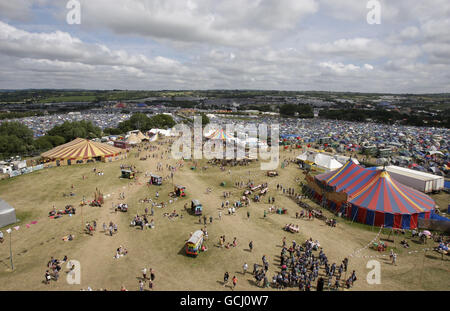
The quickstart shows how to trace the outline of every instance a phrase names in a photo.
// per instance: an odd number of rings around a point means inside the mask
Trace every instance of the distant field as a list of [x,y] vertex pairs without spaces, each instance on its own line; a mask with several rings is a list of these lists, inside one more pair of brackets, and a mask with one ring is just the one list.
[[94,101],[96,97],[91,95],[80,95],[78,96],[55,96],[46,98],[39,101],[40,103],[44,103],[63,102],[90,102]]

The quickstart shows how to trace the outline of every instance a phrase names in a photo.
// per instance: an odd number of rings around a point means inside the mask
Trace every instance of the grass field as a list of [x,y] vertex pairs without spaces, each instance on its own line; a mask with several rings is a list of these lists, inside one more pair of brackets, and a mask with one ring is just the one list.
[[[295,212],[302,210],[291,199],[276,190],[277,183],[300,190],[295,178],[304,179],[302,171],[294,164],[278,170],[280,175],[274,178],[267,178],[257,162],[249,166],[228,168],[223,172],[215,165],[201,171],[207,160],[199,161],[197,170],[191,170],[192,163],[188,161],[175,174],[173,183],[187,186],[187,196],[170,204],[168,194],[172,189],[172,180],[165,180],[163,186],[146,186],[144,172],[156,172],[157,162],[175,165],[177,161],[161,157],[161,152],[168,148],[168,144],[158,145],[158,159],[150,158],[141,162],[136,156],[137,150],[132,151],[128,159],[121,162],[91,164],[47,169],[0,182],[0,196],[16,208],[20,229],[12,233],[14,270],[11,270],[9,251],[9,235],[0,246],[0,290],[78,290],[87,288],[117,290],[123,285],[130,290],[138,290],[138,283],[143,267],[152,268],[156,271],[155,290],[231,290],[221,284],[225,270],[237,277],[239,290],[258,290],[251,275],[241,273],[245,261],[252,270],[253,263],[260,264],[262,255],[266,255],[270,263],[269,278],[278,270],[281,240],[285,236],[290,244],[293,239],[300,243],[311,237],[319,241],[330,261],[339,263],[355,251],[364,247],[376,236],[378,229],[340,219],[335,229],[316,219],[312,221],[295,219]],[[422,248],[434,246],[430,240],[426,246],[408,238],[411,248],[406,250],[399,246],[400,237],[395,237],[395,244],[388,242],[399,254],[397,267],[392,265],[388,257],[378,258],[381,265],[381,285],[369,285],[366,281],[368,258],[360,257],[379,255],[376,251],[368,249],[362,250],[359,257],[350,257],[349,270],[356,270],[358,278],[353,290],[450,290],[450,260],[432,251],[422,252]],[[234,187],[234,182],[245,181],[269,182],[269,195],[276,198],[275,205],[288,208],[286,215],[271,214],[264,219],[264,210],[268,210],[267,197],[260,203],[251,203],[249,207],[239,208],[235,216],[229,216],[224,209],[222,220],[218,218],[224,191],[232,191],[231,203],[238,200],[243,190]],[[192,199],[199,199],[203,205],[205,215],[214,217],[213,223],[207,225],[209,237],[207,241],[208,250],[195,258],[185,256],[183,247],[191,232],[204,227],[198,223],[198,218],[183,211],[183,205]],[[43,284],[44,275],[50,256],[60,259],[65,255],[81,263],[81,285],[68,285],[63,272],[59,281]],[[166,209],[155,208],[155,229],[142,229],[129,226],[134,215],[143,213],[147,205],[138,202],[145,197],[155,198],[156,190],[160,195],[158,202],[168,202]],[[50,220],[48,213],[54,204],[60,210],[67,204],[78,206],[76,216]],[[120,167],[123,163],[136,165],[141,173],[136,184],[120,178]],[[82,196],[91,201],[97,187],[107,196],[104,207],[78,207]],[[112,206],[118,203],[120,192],[125,192],[129,213],[114,213]],[[117,222],[120,231],[112,237],[102,231],[102,222]],[[239,246],[229,249],[216,247],[221,234],[230,242],[236,236]],[[97,230],[92,237],[83,233],[84,223],[93,220],[98,222]],[[286,223],[297,223],[300,227],[300,234],[287,233],[281,229]],[[113,258],[119,245],[126,247],[130,254],[118,259]],[[175,210],[184,216],[169,220],[164,214]],[[294,158],[297,154],[290,151],[281,151],[281,159]],[[73,183],[76,196],[67,198],[61,194],[69,192]],[[70,233],[75,235],[75,240],[68,242],[62,241],[62,237]],[[104,176],[98,176],[92,172],[94,167],[104,172]],[[253,252],[248,251],[248,243],[252,240],[254,244]],[[28,229],[25,225],[34,220],[39,222]],[[170,173],[165,169],[160,175],[165,176]],[[214,190],[206,195],[207,186]],[[449,200],[447,195],[439,200]],[[219,186],[224,180],[226,187]],[[89,177],[83,181],[82,175]],[[247,210],[251,216],[247,220]]]

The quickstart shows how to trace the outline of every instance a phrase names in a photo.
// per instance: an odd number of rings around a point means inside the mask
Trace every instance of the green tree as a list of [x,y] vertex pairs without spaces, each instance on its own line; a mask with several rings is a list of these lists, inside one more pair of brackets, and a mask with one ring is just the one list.
[[293,104],[283,104],[285,105],[281,105],[279,109],[280,110],[280,114],[284,116],[295,116],[296,113],[298,109],[297,105]]
[[18,122],[5,122],[0,125],[0,156],[5,157],[15,155],[28,155],[34,151],[33,140],[33,132],[26,126]]
[[210,123],[210,119],[209,118],[205,113],[201,113],[202,121],[202,127],[204,127],[208,124]]
[[59,136],[54,136],[46,135],[41,137],[40,137],[34,141],[34,145],[35,149],[40,151],[44,151],[48,150],[65,143],[65,139],[63,137]]
[[60,125],[53,127],[48,133],[49,136],[59,136],[64,138],[66,143],[76,138],[85,138],[90,139],[100,137],[102,132],[100,128],[93,125],[91,121],[86,121],[79,121],[69,122],[67,121]]

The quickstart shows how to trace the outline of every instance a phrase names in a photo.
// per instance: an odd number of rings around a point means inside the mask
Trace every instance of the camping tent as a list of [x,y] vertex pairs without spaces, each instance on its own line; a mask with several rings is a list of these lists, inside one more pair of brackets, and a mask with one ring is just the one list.
[[111,146],[107,144],[95,142],[85,139],[77,138],[70,142],[56,147],[48,151],[41,154],[41,155],[44,160],[55,161],[72,160],[70,161],[86,160],[98,158],[106,162],[106,158],[112,158],[116,157],[120,155],[127,154],[125,150]]
[[5,201],[1,199],[0,200],[0,228],[14,223],[17,221],[15,211],[15,209]]
[[428,219],[435,209],[435,201],[428,196],[416,190],[402,184],[393,179],[386,170],[367,170],[349,160],[341,169],[318,175],[308,180],[316,198],[321,200],[325,197],[326,202],[330,208],[340,211],[345,215],[355,221],[371,225],[406,229],[417,228],[419,217]]

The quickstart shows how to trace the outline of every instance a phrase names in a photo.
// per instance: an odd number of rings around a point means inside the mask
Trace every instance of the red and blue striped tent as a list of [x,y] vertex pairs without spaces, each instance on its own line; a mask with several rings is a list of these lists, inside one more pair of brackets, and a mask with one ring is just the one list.
[[402,184],[393,179],[386,170],[370,170],[362,167],[356,164],[350,159],[344,166],[337,170],[315,176],[316,182],[322,185],[326,192],[344,192],[347,196],[347,202],[336,202],[328,201],[328,205],[334,209],[340,209],[348,217],[358,222],[371,225],[407,229],[417,228],[418,218],[424,218],[428,219],[435,208],[435,201],[423,193]]

